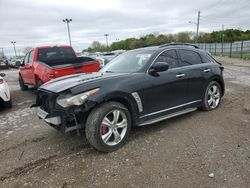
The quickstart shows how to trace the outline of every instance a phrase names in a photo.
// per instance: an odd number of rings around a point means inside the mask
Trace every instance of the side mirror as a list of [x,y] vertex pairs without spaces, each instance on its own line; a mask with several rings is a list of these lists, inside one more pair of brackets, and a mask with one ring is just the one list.
[[163,72],[169,69],[169,64],[165,62],[155,62],[151,67],[149,70],[149,73],[153,73],[154,75],[154,73]]
[[1,78],[2,77],[5,77],[7,75],[4,73],[0,73]]
[[21,61],[20,66],[24,66],[25,65],[24,61],[25,60]]

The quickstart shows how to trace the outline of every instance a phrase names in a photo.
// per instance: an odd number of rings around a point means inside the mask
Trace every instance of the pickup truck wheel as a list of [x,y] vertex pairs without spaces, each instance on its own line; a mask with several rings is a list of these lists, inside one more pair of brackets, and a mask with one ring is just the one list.
[[42,84],[43,86],[43,83],[38,77],[36,80],[36,84],[35,88],[38,89]]
[[204,111],[209,111],[214,110],[219,107],[221,100],[222,93],[221,88],[221,87],[218,82],[214,81],[213,81],[209,83],[206,89],[203,101],[203,103],[202,107],[199,108]]
[[115,102],[108,102],[92,110],[90,114],[87,119],[86,126],[86,137],[90,144],[96,149],[103,152],[111,152],[116,150],[123,146],[127,140],[131,129],[131,116],[127,108],[123,105],[119,103]]
[[19,74],[19,81],[20,89],[23,91],[27,90],[28,88],[29,87],[25,85],[21,76]]

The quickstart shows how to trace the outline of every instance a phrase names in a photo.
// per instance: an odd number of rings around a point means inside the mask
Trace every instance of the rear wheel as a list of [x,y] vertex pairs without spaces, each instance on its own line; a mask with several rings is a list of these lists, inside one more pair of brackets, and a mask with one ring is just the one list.
[[20,74],[19,76],[19,81],[20,89],[23,91],[27,90],[28,88],[29,87],[25,85],[21,76]]
[[35,88],[38,89],[42,84],[43,86],[43,82],[38,78],[36,78],[36,84]]
[[222,94],[221,87],[218,82],[214,81],[213,81],[209,83],[206,89],[205,95],[203,101],[203,106],[201,108],[202,110],[209,111],[213,110],[219,107],[221,99]]
[[119,103],[115,102],[108,102],[93,110],[88,117],[86,124],[86,137],[91,145],[96,149],[100,151],[107,152],[111,152],[116,150],[123,146],[127,140],[130,132],[131,126],[131,117],[129,112],[127,108],[123,105]]

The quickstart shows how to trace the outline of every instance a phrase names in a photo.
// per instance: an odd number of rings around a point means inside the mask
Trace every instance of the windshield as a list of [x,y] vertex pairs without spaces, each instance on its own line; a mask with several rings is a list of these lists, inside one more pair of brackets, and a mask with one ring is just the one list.
[[147,63],[150,58],[154,52],[155,51],[149,50],[140,50],[142,51],[136,50],[138,51],[133,51],[127,52],[117,57],[108,63],[101,71],[102,72],[122,73],[130,73],[137,72],[143,68]]

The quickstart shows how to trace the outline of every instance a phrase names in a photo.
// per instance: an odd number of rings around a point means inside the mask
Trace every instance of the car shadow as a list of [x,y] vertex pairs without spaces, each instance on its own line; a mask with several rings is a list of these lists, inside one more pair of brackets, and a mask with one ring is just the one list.
[[[171,129],[171,127],[176,126],[183,126],[183,122],[187,121],[186,120],[200,112],[196,111],[191,113],[176,117],[156,123],[144,126],[138,127],[132,127],[128,140],[126,144],[127,145],[129,146],[132,142],[136,142],[140,139],[141,141],[142,137],[146,141],[148,137],[152,136],[152,134],[156,133],[164,129],[165,130]],[[63,142],[67,143],[68,141],[73,139],[74,144],[71,147],[70,151],[79,152],[83,152],[94,156],[95,155],[106,155],[109,153],[104,153],[96,150],[92,148],[92,147],[88,142],[86,138],[85,133],[82,129],[80,132],[80,136],[75,136],[77,135],[76,131],[73,131],[66,134],[55,132],[51,134],[55,135],[52,137],[59,137],[61,138]],[[119,150],[123,150],[123,147],[119,149]],[[80,146],[79,142],[81,142]]]

